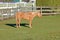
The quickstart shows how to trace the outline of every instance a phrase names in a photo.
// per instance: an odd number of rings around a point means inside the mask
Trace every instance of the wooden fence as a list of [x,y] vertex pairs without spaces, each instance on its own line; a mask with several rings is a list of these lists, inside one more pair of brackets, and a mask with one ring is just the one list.
[[60,14],[60,7],[37,7],[37,10],[40,10],[43,16],[44,15],[49,15],[54,14],[52,15],[56,14]]
[[[37,11],[41,11],[42,15],[49,15],[54,14],[52,15],[60,14],[60,8],[58,7],[35,7],[29,6],[31,7],[22,7],[12,8],[0,9],[0,19],[3,20],[4,18],[8,18],[12,16],[14,16],[17,11],[26,11],[24,12],[28,11],[26,12],[31,11],[35,11],[39,10]],[[36,10],[36,9],[37,9],[37,10]]]
[[31,11],[36,9],[34,8],[32,8],[32,4],[30,3],[25,4],[23,3],[0,3],[0,19],[2,20],[6,18],[8,18],[12,16],[14,16],[17,11]]

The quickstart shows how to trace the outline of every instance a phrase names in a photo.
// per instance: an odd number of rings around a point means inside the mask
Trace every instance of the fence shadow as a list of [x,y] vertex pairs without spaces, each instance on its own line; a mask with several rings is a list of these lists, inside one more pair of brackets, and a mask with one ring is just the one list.
[[[24,27],[28,27],[29,24],[25,23],[21,23],[20,26]],[[16,28],[16,24],[4,24],[15,28]]]

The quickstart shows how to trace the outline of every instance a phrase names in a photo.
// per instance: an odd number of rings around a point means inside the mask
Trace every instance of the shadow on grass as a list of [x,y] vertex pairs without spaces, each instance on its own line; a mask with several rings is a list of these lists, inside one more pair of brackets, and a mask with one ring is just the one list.
[[[20,26],[27,27],[28,27],[29,24],[25,23],[21,23]],[[15,28],[16,28],[16,24],[4,24]]]

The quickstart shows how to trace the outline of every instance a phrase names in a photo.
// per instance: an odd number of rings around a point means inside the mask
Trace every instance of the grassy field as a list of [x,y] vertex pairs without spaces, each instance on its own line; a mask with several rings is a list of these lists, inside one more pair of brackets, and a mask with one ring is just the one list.
[[60,40],[60,15],[56,15],[58,16],[55,15],[53,16],[44,16],[41,18],[37,18],[39,17],[34,18],[34,20],[32,22],[33,25],[31,26],[34,28],[31,29],[27,27],[24,26],[25,23],[28,23],[28,21],[24,20],[22,20],[21,24],[22,24],[21,28],[15,28],[16,24],[15,26],[15,19],[10,19],[2,21],[0,21],[0,40]]
[[36,0],[36,5],[39,6],[49,6],[52,7],[50,6],[55,7],[60,7],[60,0]]

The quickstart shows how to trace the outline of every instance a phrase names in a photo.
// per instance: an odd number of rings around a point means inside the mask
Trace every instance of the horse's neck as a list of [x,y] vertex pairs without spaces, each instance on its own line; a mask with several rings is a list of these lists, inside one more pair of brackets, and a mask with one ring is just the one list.
[[37,16],[37,14],[35,13],[31,15],[33,15],[33,17]]

